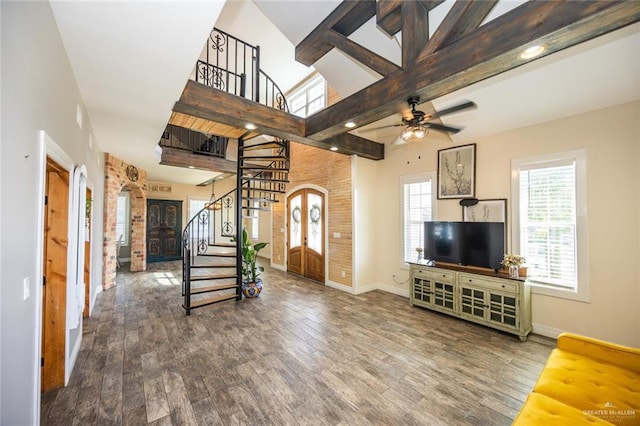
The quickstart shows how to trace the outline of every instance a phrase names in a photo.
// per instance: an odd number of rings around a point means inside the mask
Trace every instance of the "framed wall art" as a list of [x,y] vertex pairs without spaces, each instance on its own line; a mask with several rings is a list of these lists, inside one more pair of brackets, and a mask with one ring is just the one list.
[[506,223],[506,209],[507,199],[487,199],[485,200],[479,200],[475,205],[463,206],[463,221],[468,222],[502,222]]
[[438,199],[456,199],[474,197],[475,193],[475,152],[476,144],[469,144],[441,150],[438,151]]

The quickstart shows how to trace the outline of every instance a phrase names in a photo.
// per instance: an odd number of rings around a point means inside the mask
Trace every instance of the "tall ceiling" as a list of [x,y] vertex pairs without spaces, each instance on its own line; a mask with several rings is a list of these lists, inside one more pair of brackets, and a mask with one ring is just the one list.
[[[340,3],[335,0],[305,0],[293,1],[263,0],[164,2],[70,2],[52,1],[52,7],[94,129],[95,139],[100,148],[147,170],[151,180],[191,183],[195,184],[211,178],[212,173],[159,165],[153,151],[170,115],[173,104],[179,97],[210,30],[214,25],[250,43],[261,45],[263,69],[286,91],[314,70],[294,61],[294,47]],[[640,99],[640,24],[636,24],[549,56],[445,96],[420,107],[426,112],[433,108],[439,110],[466,99],[473,100],[479,108],[445,117],[443,123],[464,127],[463,131],[453,137],[452,143],[462,143],[482,136]],[[380,79],[379,75],[334,49],[313,65],[344,98]],[[400,63],[400,36],[388,37],[378,30],[373,19],[354,33],[350,38],[395,63]],[[362,136],[389,144],[398,136],[398,128],[362,133],[367,128],[400,122],[399,114],[358,130]],[[434,30],[453,2],[449,0],[434,9],[430,15],[430,32]],[[501,0],[486,21],[522,4],[520,0]]]

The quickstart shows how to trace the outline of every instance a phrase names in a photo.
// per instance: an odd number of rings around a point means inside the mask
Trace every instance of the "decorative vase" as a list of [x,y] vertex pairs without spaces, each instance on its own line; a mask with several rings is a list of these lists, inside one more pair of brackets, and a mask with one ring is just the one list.
[[263,288],[263,284],[262,279],[258,278],[255,282],[243,282],[242,287],[242,291],[243,295],[247,298],[254,298],[259,296]]
[[518,278],[519,276],[519,267],[516,265],[513,265],[509,266],[509,276],[512,278]]

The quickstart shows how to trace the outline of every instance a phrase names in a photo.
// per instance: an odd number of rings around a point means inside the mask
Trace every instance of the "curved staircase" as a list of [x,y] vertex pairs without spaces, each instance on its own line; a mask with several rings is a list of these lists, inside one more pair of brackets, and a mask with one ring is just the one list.
[[[289,169],[290,141],[277,138],[266,140],[256,132],[217,124],[195,116],[190,118],[183,113],[175,114],[171,116],[180,122],[179,127],[187,127],[193,132],[185,135],[170,122],[165,133],[171,141],[175,134],[180,143],[166,146],[170,148],[201,147],[203,143],[203,136],[190,134],[201,131],[207,141],[211,140],[227,149],[226,137],[238,138],[238,144],[235,189],[208,204],[189,221],[183,232],[183,278],[182,285],[183,307],[188,316],[193,309],[233,299],[239,302],[242,298],[241,256],[242,224],[243,218],[252,218],[255,210],[269,210],[271,203],[278,202],[278,194],[285,194]],[[260,67],[260,48],[249,44],[223,31],[213,28],[191,78],[197,83],[214,91],[223,91],[275,109],[288,112],[287,102],[279,87]],[[195,145],[183,142],[192,139],[196,140]],[[224,131],[219,137],[213,129]],[[222,158],[228,157],[225,152]]]
[[289,167],[289,141],[278,139],[272,141],[254,143],[240,139],[238,145],[237,185],[234,190],[209,203],[192,218],[183,231],[183,270],[182,293],[184,299],[183,306],[187,316],[193,309],[233,299],[239,302],[242,298],[241,253],[242,219],[252,217],[255,210],[269,210],[270,204],[278,201],[277,195],[285,193]]

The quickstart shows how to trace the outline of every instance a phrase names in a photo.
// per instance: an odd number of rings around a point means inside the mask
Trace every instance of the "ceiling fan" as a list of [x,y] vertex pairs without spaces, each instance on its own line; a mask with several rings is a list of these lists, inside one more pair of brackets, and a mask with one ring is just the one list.
[[402,119],[402,123],[389,125],[365,130],[368,131],[392,127],[406,127],[399,136],[402,141],[413,141],[421,139],[425,137],[430,129],[446,132],[453,134],[457,133],[463,128],[444,125],[430,121],[448,114],[476,107],[475,102],[467,101],[440,111],[435,111],[427,115],[422,111],[417,110],[416,107],[420,101],[419,96],[410,96],[407,100],[410,110]]

